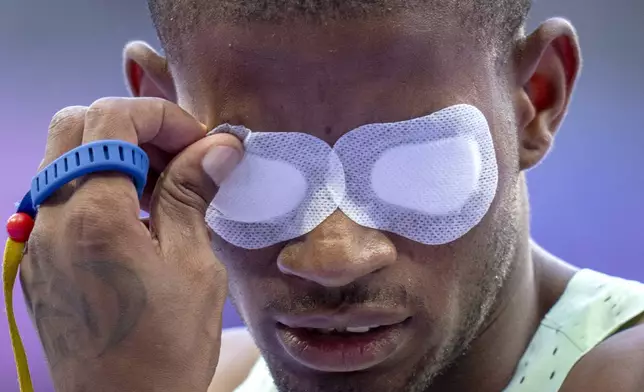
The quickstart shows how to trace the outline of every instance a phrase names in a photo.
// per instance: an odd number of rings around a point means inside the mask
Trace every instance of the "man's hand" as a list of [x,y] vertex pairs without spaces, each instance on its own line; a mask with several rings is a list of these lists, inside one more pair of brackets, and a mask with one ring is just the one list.
[[51,123],[43,166],[81,144],[104,139],[117,139],[141,145],[150,155],[152,172],[161,173],[144,195],[150,214],[149,227],[139,220],[140,204],[130,178],[119,173],[100,173],[89,175],[65,186],[41,206],[22,266],[23,289],[47,356],[57,391],[206,391],[217,365],[221,332],[221,317],[227,286],[225,270],[212,251],[204,214],[220,183],[239,161],[243,153],[241,142],[228,134],[205,138],[206,127],[170,101],[146,98],[110,98],[99,100],[89,107],[72,107],[59,112]]

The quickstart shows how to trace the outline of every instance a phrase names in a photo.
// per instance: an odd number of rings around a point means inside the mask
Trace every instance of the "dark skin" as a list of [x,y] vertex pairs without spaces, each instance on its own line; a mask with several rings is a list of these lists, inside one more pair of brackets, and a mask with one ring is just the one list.
[[[427,391],[464,390],[499,391],[506,385],[540,320],[561,295],[574,270],[528,243],[527,203],[522,172],[534,166],[545,156],[565,113],[580,65],[579,47],[572,27],[562,20],[551,20],[524,40],[516,41],[511,61],[498,72],[492,59],[481,51],[463,51],[457,49],[472,46],[471,38],[452,29],[422,30],[423,22],[407,15],[387,22],[339,25],[323,29],[289,25],[286,29],[257,25],[245,31],[229,26],[214,27],[192,37],[192,43],[184,52],[184,62],[170,66],[179,89],[178,100],[208,126],[224,122],[241,123],[253,129],[265,131],[303,131],[333,144],[345,131],[365,123],[403,120],[432,112],[455,103],[471,103],[482,109],[491,122],[500,164],[500,192],[487,218],[467,236],[445,247],[426,247],[393,235],[360,227],[338,212],[300,241],[252,253],[230,246],[215,236],[216,251],[229,272],[231,295],[270,365],[285,369],[286,385],[298,383],[300,390],[332,389],[329,375],[312,374],[292,363],[274,339],[274,314],[291,309],[283,303],[299,303],[301,296],[340,291],[352,282],[378,293],[382,288],[399,285],[422,301],[413,311],[419,330],[415,340],[401,357],[374,372],[336,381],[376,392],[385,379],[395,380],[392,391],[404,386],[408,372],[441,348],[449,347],[449,331],[457,330],[466,307],[444,302],[443,297],[477,295],[475,281],[484,277],[478,253],[489,259],[508,257],[513,268],[498,295],[498,300],[467,355],[437,379]],[[151,75],[151,79],[160,90],[172,92],[172,83],[163,75]],[[483,245],[490,236],[513,246],[513,251]],[[433,334],[425,335],[421,327],[431,319]],[[511,233],[503,233],[500,226],[516,225]],[[320,299],[318,307],[333,306]],[[189,56],[192,50],[205,55]],[[412,27],[401,29],[401,21]],[[574,389],[574,380],[565,386]]]
[[[134,96],[157,97],[176,102],[207,129],[223,122],[240,123],[254,130],[307,132],[332,144],[348,130],[367,123],[403,120],[424,115],[454,104],[467,103],[477,106],[487,117],[495,143],[499,168],[499,187],[495,201],[484,220],[465,236],[446,246],[428,247],[387,233],[358,226],[338,211],[303,238],[258,251],[249,251],[233,247],[211,233],[215,254],[227,270],[230,294],[270,366],[277,368],[278,384],[296,391],[340,390],[397,391],[469,391],[496,392],[504,388],[543,316],[561,295],[575,270],[532,244],[529,234],[527,193],[523,172],[538,164],[546,154],[564,117],[580,66],[579,46],[573,28],[565,20],[549,20],[531,35],[514,41],[508,63],[501,65],[473,38],[442,20],[403,14],[385,20],[330,24],[323,28],[304,24],[231,26],[218,24],[201,28],[182,45],[181,62],[168,62],[143,43],[131,43],[126,49],[126,73]],[[362,374],[319,374],[300,366],[285,353],[275,338],[275,317],[282,313],[332,309],[361,301],[402,304],[412,318],[413,338],[396,356]],[[605,342],[576,366],[563,387],[563,392],[592,391],[617,378],[626,382],[610,390],[634,392],[644,387],[639,371],[605,362],[605,356],[644,360],[644,355],[623,341],[644,341],[642,328],[636,327]],[[163,153],[163,146],[148,146],[153,163],[161,170],[175,153]],[[181,372],[168,390],[179,390],[181,376],[200,386],[196,372]],[[158,274],[143,271],[146,287],[161,279]],[[130,344],[146,340],[134,331],[123,339]],[[82,364],[67,365],[61,372],[82,371]],[[159,378],[168,377],[167,366],[160,366]],[[101,379],[100,370],[92,370],[94,383]],[[152,325],[146,316],[137,324]],[[121,345],[111,355],[128,350]],[[212,363],[200,363],[204,369],[212,369]],[[147,375],[155,374],[151,360]],[[213,309],[221,311],[220,300]]]

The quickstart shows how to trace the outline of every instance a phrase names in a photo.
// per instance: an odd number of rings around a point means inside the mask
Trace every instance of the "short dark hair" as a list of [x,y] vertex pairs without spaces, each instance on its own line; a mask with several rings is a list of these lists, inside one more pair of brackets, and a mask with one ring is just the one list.
[[451,12],[459,17],[458,24],[477,35],[477,42],[489,45],[499,53],[506,53],[509,45],[517,35],[522,32],[533,0],[147,0],[151,15],[162,45],[167,55],[172,56],[181,39],[203,23],[222,22],[248,22],[257,21],[281,23],[299,19],[305,19],[313,23],[328,20],[380,17],[403,10],[411,9],[423,12]]

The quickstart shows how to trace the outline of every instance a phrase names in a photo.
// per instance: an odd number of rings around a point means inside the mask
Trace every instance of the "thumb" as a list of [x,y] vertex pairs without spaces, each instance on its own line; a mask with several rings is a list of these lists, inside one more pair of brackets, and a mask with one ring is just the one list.
[[228,176],[241,160],[243,155],[243,145],[239,139],[229,134],[216,134],[197,141],[179,154],[168,166],[158,181],[151,200],[150,217],[150,230],[152,237],[160,248],[161,253],[169,260],[180,260],[184,262],[200,262],[215,257],[211,249],[209,231],[205,221],[206,210],[216,194],[219,185]]

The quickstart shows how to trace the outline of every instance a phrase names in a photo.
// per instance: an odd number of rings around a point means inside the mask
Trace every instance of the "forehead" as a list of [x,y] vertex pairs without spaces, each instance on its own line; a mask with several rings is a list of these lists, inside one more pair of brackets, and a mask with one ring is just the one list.
[[342,128],[346,130],[366,123],[398,121],[420,116],[457,103],[469,103],[478,106],[486,100],[494,71],[494,64],[488,51],[478,46],[476,38],[460,29],[449,19],[429,18],[412,15],[399,15],[382,19],[372,19],[330,22],[325,24],[289,23],[250,23],[230,24],[220,23],[202,26],[182,42],[180,60],[172,63],[171,68],[177,82],[179,101],[208,125],[226,122],[240,123],[252,128],[267,130],[294,131]]

